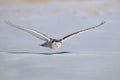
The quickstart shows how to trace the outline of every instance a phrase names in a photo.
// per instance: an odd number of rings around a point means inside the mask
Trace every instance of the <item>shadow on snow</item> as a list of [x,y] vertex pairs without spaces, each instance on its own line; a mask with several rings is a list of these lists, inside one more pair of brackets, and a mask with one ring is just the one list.
[[9,52],[7,53],[16,54],[36,54],[47,55],[60,54],[73,53],[68,51],[63,51],[61,52],[52,52],[48,53],[50,52],[45,53],[33,52]]

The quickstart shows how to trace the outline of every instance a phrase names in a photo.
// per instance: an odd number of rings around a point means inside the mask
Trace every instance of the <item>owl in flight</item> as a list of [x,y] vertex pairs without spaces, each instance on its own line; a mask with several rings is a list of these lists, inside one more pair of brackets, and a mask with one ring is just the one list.
[[38,31],[33,29],[20,26],[14,24],[9,21],[5,22],[9,25],[19,29],[25,31],[38,38],[44,41],[46,41],[42,44],[41,45],[41,46],[46,47],[52,49],[59,49],[62,45],[62,43],[68,39],[80,34],[80,33],[88,31],[96,28],[104,24],[106,22],[101,22],[101,23],[95,26],[86,28],[86,29],[81,30],[68,35],[60,39],[54,39],[50,37],[49,37],[42,33]]

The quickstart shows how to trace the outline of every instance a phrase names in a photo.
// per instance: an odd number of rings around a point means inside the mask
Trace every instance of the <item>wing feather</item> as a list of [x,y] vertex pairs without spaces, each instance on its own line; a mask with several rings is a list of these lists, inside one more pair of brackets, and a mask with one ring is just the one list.
[[68,40],[66,39],[76,36],[74,35],[78,35],[82,32],[88,31],[92,29],[94,29],[104,24],[106,22],[101,22],[99,25],[92,27],[81,30],[68,35],[62,38],[61,41],[63,41]]
[[5,22],[9,25],[13,26],[14,27],[22,30],[27,32],[40,39],[46,41],[50,41],[52,39],[48,37],[44,34],[42,33],[40,33],[40,32],[33,29],[27,28],[20,26],[15,25],[13,24],[9,21]]

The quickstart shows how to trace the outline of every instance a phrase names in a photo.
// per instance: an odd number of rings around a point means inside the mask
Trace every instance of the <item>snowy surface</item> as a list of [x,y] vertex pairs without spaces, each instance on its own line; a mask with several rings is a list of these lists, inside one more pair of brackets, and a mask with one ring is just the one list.
[[120,57],[119,53],[111,53],[113,52],[105,53],[104,51],[104,54],[100,52],[86,52],[72,53],[60,54],[50,55],[46,55],[39,53],[23,53],[25,54],[19,53],[8,53],[2,52],[0,56],[1,63],[0,64],[1,68],[0,73],[1,71],[0,76],[1,80],[81,80],[79,79],[86,80],[119,80],[120,78]]
[[[120,21],[120,0],[99,0],[71,1],[67,0],[62,2],[58,1],[50,0],[45,0],[49,2],[39,2],[39,0],[35,0],[36,2],[29,0],[6,0],[7,2],[1,0],[0,3],[0,80],[81,80],[119,80],[120,78]],[[54,51],[40,46],[38,45],[44,42],[27,33],[23,31],[17,29],[10,26],[4,22],[8,20],[17,25],[28,27],[35,29],[53,38],[57,38],[58,39],[63,37],[73,32],[89,27],[97,25],[103,21],[106,21],[106,24],[96,29],[83,33],[80,35],[68,40],[64,42],[61,49]]]

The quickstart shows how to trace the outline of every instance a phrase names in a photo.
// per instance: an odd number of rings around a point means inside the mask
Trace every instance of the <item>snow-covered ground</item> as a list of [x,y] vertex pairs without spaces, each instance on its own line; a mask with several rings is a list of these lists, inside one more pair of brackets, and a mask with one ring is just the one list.
[[[31,0],[6,0],[6,2],[1,0],[0,3],[0,80],[81,80],[119,80],[120,78],[120,40],[120,12],[119,8],[120,8],[120,0],[93,0],[77,1],[71,0],[63,1],[45,0],[48,2],[39,2],[39,0],[35,0],[35,2]],[[106,24],[96,29],[83,33],[80,35],[68,40],[64,42],[62,47],[59,51],[54,51],[40,46],[38,45],[44,42],[27,33],[17,29],[10,26],[4,22],[8,20],[17,25],[26,26],[32,28],[44,33],[49,36],[53,38],[61,38],[71,33],[88,27],[97,25],[103,21],[106,21]]]
[[10,53],[2,52],[0,55],[0,79],[3,80],[81,80],[79,79],[86,80],[119,80],[120,78],[120,57],[119,53],[115,52],[103,52],[106,54],[104,54],[100,52],[87,52],[71,53],[61,54],[49,55],[45,55],[38,53],[23,53],[25,54],[19,53]]

